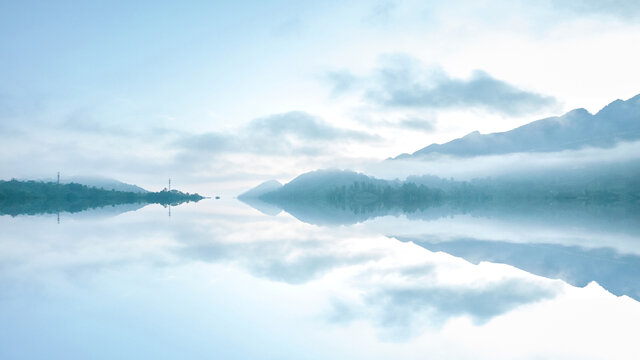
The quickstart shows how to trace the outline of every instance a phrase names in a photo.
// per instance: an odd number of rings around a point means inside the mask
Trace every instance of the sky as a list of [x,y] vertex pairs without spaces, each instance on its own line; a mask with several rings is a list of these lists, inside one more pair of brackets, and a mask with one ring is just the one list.
[[219,1],[162,2],[152,1],[0,1],[0,133],[0,178],[53,178],[58,170],[64,176],[104,176],[158,190],[171,178],[175,187],[191,191],[237,191],[272,178],[285,181],[305,171],[326,167],[353,168],[419,149],[434,142],[445,142],[477,130],[483,133],[505,131],[544,117],[560,115],[576,107],[595,112],[616,99],[629,99],[640,92],[640,2],[631,0],[584,1],[319,1]]

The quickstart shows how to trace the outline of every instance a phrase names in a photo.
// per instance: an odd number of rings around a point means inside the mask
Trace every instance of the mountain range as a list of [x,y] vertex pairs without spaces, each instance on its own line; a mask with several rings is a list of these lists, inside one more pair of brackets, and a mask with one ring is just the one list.
[[[565,166],[504,173],[492,173],[490,177],[464,181],[428,176],[424,169],[416,169],[416,176],[408,176],[405,181],[374,178],[361,173],[341,170],[319,170],[303,174],[283,185],[273,179],[240,195],[240,199],[256,199],[283,209],[296,209],[304,204],[330,211],[350,209],[359,214],[363,212],[378,213],[424,209],[445,204],[462,204],[466,207],[476,203],[514,204],[524,202],[529,204],[562,201],[572,201],[602,204],[624,203],[635,209],[640,198],[640,158],[632,154],[631,158],[616,158],[598,162],[580,163],[565,160]],[[585,147],[611,147],[620,142],[629,142],[640,139],[640,94],[626,101],[616,100],[594,115],[583,109],[574,110],[562,116],[539,120],[507,132],[482,135],[476,132],[445,144],[433,144],[407,157],[413,158],[432,153],[438,153],[464,157],[482,155],[533,152],[557,152]]]
[[441,144],[431,144],[411,154],[402,154],[392,159],[415,159],[431,154],[443,154],[464,157],[526,152],[551,152],[589,147],[609,147],[621,141],[634,141],[640,139],[640,94],[625,101],[621,100],[614,101],[595,114],[591,114],[587,110],[582,108],[573,110],[561,116],[545,118],[505,132],[483,134],[475,131],[463,137]]

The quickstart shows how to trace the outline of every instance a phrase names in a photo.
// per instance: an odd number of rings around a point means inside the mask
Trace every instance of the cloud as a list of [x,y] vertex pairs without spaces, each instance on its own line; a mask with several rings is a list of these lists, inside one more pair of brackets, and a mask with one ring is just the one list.
[[274,155],[283,155],[302,154],[313,155],[330,152],[337,143],[380,141],[378,136],[364,132],[336,127],[320,119],[305,112],[294,111],[258,118],[253,120],[245,126],[234,132],[225,133],[221,132],[213,132],[196,135],[187,136],[173,143],[183,150],[210,153],[248,153]]
[[426,108],[428,109],[467,108],[479,108],[492,112],[508,115],[518,115],[556,105],[556,101],[551,97],[525,91],[503,81],[494,78],[482,71],[475,70],[469,79],[460,79],[451,77],[443,72],[437,73],[432,77],[421,80],[415,80],[420,77],[412,76],[412,71],[404,68],[386,68],[379,72],[379,82],[377,87],[367,91],[366,96],[369,101],[388,107]]
[[273,115],[253,120],[247,128],[250,134],[261,136],[270,136],[291,135],[296,136],[302,139],[313,140],[330,140],[339,139],[370,140],[375,139],[372,135],[361,132],[351,130],[347,130],[335,127],[325,122],[318,118],[301,111],[295,111],[286,113]]
[[627,19],[637,17],[640,13],[640,3],[636,0],[590,0],[572,1],[552,0],[551,4],[555,7],[571,11],[577,14],[602,15],[611,15]]
[[405,55],[388,56],[387,63],[359,81],[357,76],[344,72],[329,73],[329,78],[332,82],[334,94],[349,91],[361,91],[364,101],[384,108],[437,110],[446,109],[481,109],[490,112],[514,116],[547,109],[557,106],[557,101],[552,97],[521,89],[516,86],[495,78],[481,70],[475,70],[469,78],[456,78],[437,68],[427,69],[418,61]]
[[407,118],[400,120],[397,124],[401,127],[412,130],[415,130],[423,132],[433,132],[435,129],[435,121],[412,117],[413,118]]
[[[403,129],[415,132],[416,131],[427,133],[431,133],[435,131],[437,122],[435,119],[425,118],[421,116],[408,116],[395,119],[377,119],[373,117],[364,116],[357,119],[364,125],[372,127],[380,128]],[[431,117],[435,117],[435,115],[428,115]]]
[[507,154],[478,156],[471,158],[460,158],[448,155],[434,154],[418,159],[395,160],[372,164],[360,170],[372,176],[386,179],[405,178],[412,175],[433,175],[444,178],[452,177],[458,180],[470,180],[474,178],[495,177],[507,174],[527,176],[543,173],[550,173],[567,169],[579,169],[585,167],[605,166],[609,164],[624,164],[625,168],[638,161],[640,152],[640,141],[619,143],[611,148],[588,148],[545,153],[513,153]]

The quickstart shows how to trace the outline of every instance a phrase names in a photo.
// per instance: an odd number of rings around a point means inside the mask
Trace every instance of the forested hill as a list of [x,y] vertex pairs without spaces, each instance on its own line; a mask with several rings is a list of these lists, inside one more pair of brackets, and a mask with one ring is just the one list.
[[301,175],[285,185],[267,192],[261,193],[257,197],[265,201],[276,203],[284,200],[360,204],[378,203],[387,206],[409,207],[414,206],[431,206],[439,201],[483,201],[492,199],[511,200],[573,200],[599,202],[639,201],[640,197],[640,159],[619,164],[606,164],[588,167],[570,168],[537,174],[526,174],[519,176],[508,176],[459,181],[439,178],[434,176],[411,176],[404,181],[375,179],[364,174],[347,171],[329,170],[318,170]]
[[24,181],[12,180],[10,181],[0,181],[0,215],[11,215],[66,212],[77,212],[93,208],[116,205],[135,203],[173,205],[192,201],[196,202],[204,198],[200,195],[185,193],[176,190],[155,192],[133,192],[106,190],[75,183],[59,184],[52,182]]
[[640,161],[630,161],[623,164],[613,164],[579,168],[571,168],[535,175],[498,177],[460,181],[438,178],[434,176],[419,176],[409,177],[405,181],[376,179],[362,174],[346,171],[321,170],[304,174],[280,187],[252,198],[249,191],[239,198],[244,201],[251,200],[251,204],[258,201],[275,206],[307,222],[339,224],[360,222],[370,217],[392,214],[422,212],[435,209],[446,214],[471,211],[503,211],[507,209],[537,209],[544,212],[547,207],[569,206],[576,210],[584,206],[602,209],[619,209],[627,217],[632,216],[636,219],[640,205]]

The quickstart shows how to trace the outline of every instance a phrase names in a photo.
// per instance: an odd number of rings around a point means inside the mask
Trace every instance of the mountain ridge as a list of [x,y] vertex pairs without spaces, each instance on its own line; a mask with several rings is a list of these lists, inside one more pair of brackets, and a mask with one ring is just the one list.
[[534,121],[508,131],[485,134],[474,131],[462,137],[440,144],[431,144],[411,154],[401,154],[390,160],[419,158],[431,154],[440,154],[467,157],[524,152],[550,152],[575,149],[586,147],[609,147],[620,141],[629,141],[640,140],[640,94],[625,101],[619,99],[610,103],[594,114],[583,108],[574,109],[560,116],[550,117]]

